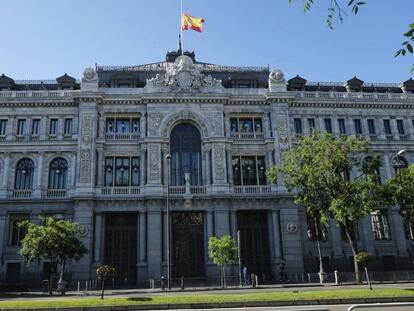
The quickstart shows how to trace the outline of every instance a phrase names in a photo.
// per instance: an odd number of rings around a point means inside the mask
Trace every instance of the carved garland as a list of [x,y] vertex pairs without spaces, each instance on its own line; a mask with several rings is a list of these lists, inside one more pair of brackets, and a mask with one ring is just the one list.
[[90,115],[84,115],[82,118],[82,136],[81,141],[80,164],[80,183],[91,183],[91,159],[92,143],[93,121],[93,117]]

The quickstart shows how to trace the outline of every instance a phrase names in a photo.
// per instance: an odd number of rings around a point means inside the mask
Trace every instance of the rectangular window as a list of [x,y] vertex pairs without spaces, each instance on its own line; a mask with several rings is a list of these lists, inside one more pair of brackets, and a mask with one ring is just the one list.
[[375,124],[374,119],[368,119],[367,121],[369,133],[371,135],[375,135],[376,133]]
[[230,129],[231,133],[238,133],[239,129],[238,131],[238,119],[236,118],[231,118],[230,121]]
[[20,136],[24,136],[26,133],[26,120],[24,119],[19,119],[18,122],[17,131],[17,135]]
[[262,120],[261,118],[254,118],[254,124],[255,132],[258,133],[263,133],[263,129]]
[[354,119],[355,134],[356,133],[358,135],[362,135],[363,133],[361,122],[361,119]]
[[19,227],[19,223],[24,221],[29,220],[29,214],[10,214],[9,219],[9,246],[18,246],[21,244],[21,240],[25,237],[27,229],[26,227]]
[[308,233],[308,238],[313,241],[317,241],[318,240],[323,241],[327,239],[326,228],[317,220],[311,217],[307,217],[307,222],[308,228],[307,235]]
[[239,130],[240,132],[249,133],[253,132],[253,119],[251,118],[240,118],[239,121]]
[[38,136],[40,132],[40,119],[33,119],[32,122],[32,126],[31,135],[36,136]]
[[[350,229],[350,234],[353,241],[359,241],[359,233],[358,226],[356,223],[353,228]],[[348,238],[345,231],[344,226],[340,224],[339,228],[340,228],[341,237],[343,241],[348,241]]]
[[130,158],[128,157],[106,157],[105,160],[105,170],[104,183],[105,187],[127,187],[131,186],[136,187],[140,185],[140,157],[134,157]]
[[324,121],[325,127],[325,131],[328,133],[332,133],[332,128],[331,119],[329,118],[325,118]]
[[238,185],[266,185],[266,177],[265,156],[237,156],[232,158],[233,174],[233,184],[237,186]]
[[410,222],[404,219],[404,224],[406,239],[409,240],[414,240],[414,222]]
[[298,134],[302,134],[302,120],[300,118],[296,118],[294,119],[294,123],[295,133]]
[[105,161],[105,179],[104,183],[106,187],[112,187],[113,185],[113,173],[114,169],[113,164],[113,158],[106,158]]
[[140,131],[140,126],[139,119],[137,118],[132,118],[132,125],[131,132],[134,133],[139,133]]
[[384,121],[383,119],[384,126],[384,130],[386,135],[392,135],[391,127],[390,125],[390,121],[389,119],[385,119]]
[[66,118],[64,122],[65,122],[64,125],[64,135],[68,135],[66,136],[72,135],[72,129],[73,123],[73,119],[69,118]]
[[371,214],[371,221],[374,238],[376,240],[390,240],[391,238],[390,229],[386,210],[379,210]]
[[131,186],[132,186],[136,187],[140,185],[140,162],[139,157],[135,157],[131,159],[132,164],[131,171]]
[[58,131],[58,119],[50,119],[50,123],[49,134],[53,136],[56,136]]
[[314,131],[316,127],[315,124],[315,119],[313,118],[309,118],[307,119],[308,123],[309,131],[312,132]]
[[7,121],[9,120],[3,119],[1,120],[0,121],[0,136],[5,136],[6,134]]
[[343,135],[346,134],[345,120],[341,118],[342,119],[338,119],[338,123],[340,135],[341,134]]
[[401,119],[395,121],[397,121],[397,126],[398,134],[403,135],[405,134],[404,124],[403,120],[399,120]]
[[113,133],[115,131],[114,124],[114,119],[112,118],[108,118],[106,121],[106,132],[109,133]]

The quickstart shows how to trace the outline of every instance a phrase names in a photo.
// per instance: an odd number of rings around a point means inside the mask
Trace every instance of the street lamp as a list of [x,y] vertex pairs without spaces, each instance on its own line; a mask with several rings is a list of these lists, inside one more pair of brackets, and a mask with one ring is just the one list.
[[396,173],[400,168],[400,159],[399,157],[407,151],[404,149],[400,149],[402,150],[396,151],[395,158],[395,162],[394,173]]
[[[324,276],[323,262],[322,257],[320,241],[319,227],[318,224],[316,217],[313,218],[313,219],[315,230],[315,236],[317,243],[318,252],[319,258],[319,273],[320,283],[323,284]],[[312,239],[313,237],[312,229],[311,231],[310,228],[307,232],[309,238]],[[321,230],[322,238],[326,237],[325,236],[325,230]]]
[[170,174],[170,165],[171,155],[167,153],[165,157],[167,161],[166,170],[167,168],[167,179],[166,183],[167,187],[166,200],[166,214],[167,220],[166,224],[167,246],[167,287],[170,291],[171,287],[170,280],[170,226],[169,205],[169,194]]

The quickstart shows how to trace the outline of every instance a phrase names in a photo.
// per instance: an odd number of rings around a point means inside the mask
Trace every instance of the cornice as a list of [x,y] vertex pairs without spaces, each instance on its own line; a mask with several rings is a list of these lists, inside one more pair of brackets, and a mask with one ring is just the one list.
[[0,107],[76,107],[80,104],[73,100],[70,101],[10,101],[4,102],[0,101]]
[[228,100],[228,98],[220,97],[222,98],[212,97],[208,98],[190,97],[185,98],[181,97],[176,97],[162,98],[158,97],[156,98],[143,98],[142,100],[144,104],[162,103],[163,104],[202,104],[200,103],[207,104],[225,104]]
[[403,103],[381,102],[352,102],[346,101],[348,102],[338,101],[294,101],[289,103],[289,107],[304,107],[327,108],[348,108],[379,109],[410,109],[414,108],[414,103]]

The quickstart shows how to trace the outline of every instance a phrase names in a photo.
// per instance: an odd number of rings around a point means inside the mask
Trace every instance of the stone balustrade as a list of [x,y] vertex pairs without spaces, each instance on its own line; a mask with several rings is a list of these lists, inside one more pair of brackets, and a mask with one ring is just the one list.
[[57,90],[55,91],[0,91],[0,99],[5,98],[53,98],[72,97],[72,95],[74,91],[62,90]]

